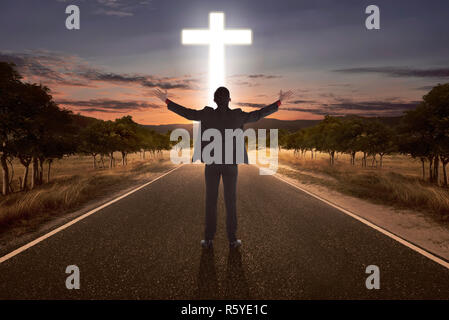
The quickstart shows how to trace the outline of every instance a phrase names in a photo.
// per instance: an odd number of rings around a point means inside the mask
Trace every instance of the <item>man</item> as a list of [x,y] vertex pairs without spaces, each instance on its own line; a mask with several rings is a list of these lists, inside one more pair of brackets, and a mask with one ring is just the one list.
[[[217,109],[207,106],[201,110],[188,109],[175,103],[167,98],[167,91],[164,92],[158,89],[154,90],[154,95],[167,104],[168,109],[187,119],[201,122],[201,137],[203,137],[202,133],[208,129],[216,129],[221,133],[222,141],[222,160],[217,163],[209,163],[203,159],[202,152],[197,153],[195,149],[194,157],[199,154],[199,158],[202,162],[206,162],[205,170],[206,198],[205,239],[201,241],[202,248],[212,248],[214,236],[216,231],[217,209],[218,190],[221,176],[223,180],[224,194],[227,216],[226,223],[228,240],[231,248],[237,248],[241,246],[242,242],[236,236],[237,225],[236,204],[236,193],[238,169],[237,165],[236,154],[241,150],[236,150],[235,141],[232,141],[233,158],[232,162],[226,161],[225,149],[225,129],[243,129],[244,124],[257,121],[277,111],[282,101],[293,95],[291,91],[285,92],[280,91],[279,99],[274,103],[263,108],[252,112],[245,112],[240,109],[229,109],[230,95],[229,90],[224,87],[219,87],[214,94],[214,101],[217,105]],[[201,150],[210,142],[208,141],[201,141]],[[244,163],[248,163],[248,156],[244,148]]]

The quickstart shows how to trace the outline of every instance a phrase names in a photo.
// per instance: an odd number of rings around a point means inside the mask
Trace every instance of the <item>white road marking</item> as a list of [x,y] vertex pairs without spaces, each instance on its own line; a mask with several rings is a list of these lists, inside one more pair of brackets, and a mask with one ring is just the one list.
[[167,175],[183,166],[183,164],[174,168],[152,180],[108,202],[80,216],[57,228],[51,231],[24,245],[0,258],[0,264],[30,248],[59,232],[84,219],[89,216],[114,203],[130,195],[143,188]]
[[302,188],[295,184],[289,181],[284,179],[277,174],[273,175],[273,176],[282,181],[301,191],[306,193],[311,196],[337,209],[347,215],[355,219],[376,230],[409,248],[435,262],[448,269],[449,269],[449,263],[431,253],[404,239],[359,216],[319,196],[307,190]]

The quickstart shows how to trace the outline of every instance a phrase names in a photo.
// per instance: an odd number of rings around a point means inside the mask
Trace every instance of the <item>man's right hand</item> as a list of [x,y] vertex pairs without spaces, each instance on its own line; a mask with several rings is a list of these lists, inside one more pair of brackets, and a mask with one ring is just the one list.
[[155,89],[154,89],[152,93],[153,95],[154,96],[158,98],[163,102],[166,103],[168,98],[168,94],[166,89],[165,92],[157,88]]
[[293,95],[293,92],[291,90],[284,92],[281,90],[280,89],[279,97],[279,101],[282,103]]

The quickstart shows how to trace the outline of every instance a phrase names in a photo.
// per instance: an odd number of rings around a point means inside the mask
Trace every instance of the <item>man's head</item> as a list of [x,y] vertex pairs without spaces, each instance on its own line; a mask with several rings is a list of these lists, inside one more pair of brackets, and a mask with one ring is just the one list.
[[214,100],[217,104],[218,107],[227,107],[230,101],[231,101],[230,97],[230,93],[228,89],[224,87],[220,87],[215,91],[214,96]]

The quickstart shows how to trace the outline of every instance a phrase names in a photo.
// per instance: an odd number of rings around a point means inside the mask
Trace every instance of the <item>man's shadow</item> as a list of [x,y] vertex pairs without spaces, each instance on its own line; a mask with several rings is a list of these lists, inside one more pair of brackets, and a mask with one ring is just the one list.
[[203,249],[201,255],[199,272],[198,279],[198,299],[218,299],[219,295],[219,289],[216,271],[215,264],[214,249]]
[[225,284],[225,299],[249,299],[250,297],[248,284],[243,267],[241,253],[239,249],[230,249],[228,257]]
[[220,293],[215,264],[215,258],[213,249],[202,250],[200,264],[200,268],[198,278],[198,299],[218,299],[222,298],[227,299],[250,299],[248,283],[244,273],[240,250],[236,249],[231,249],[228,256],[226,273],[226,277],[224,281],[224,296],[220,296]]

